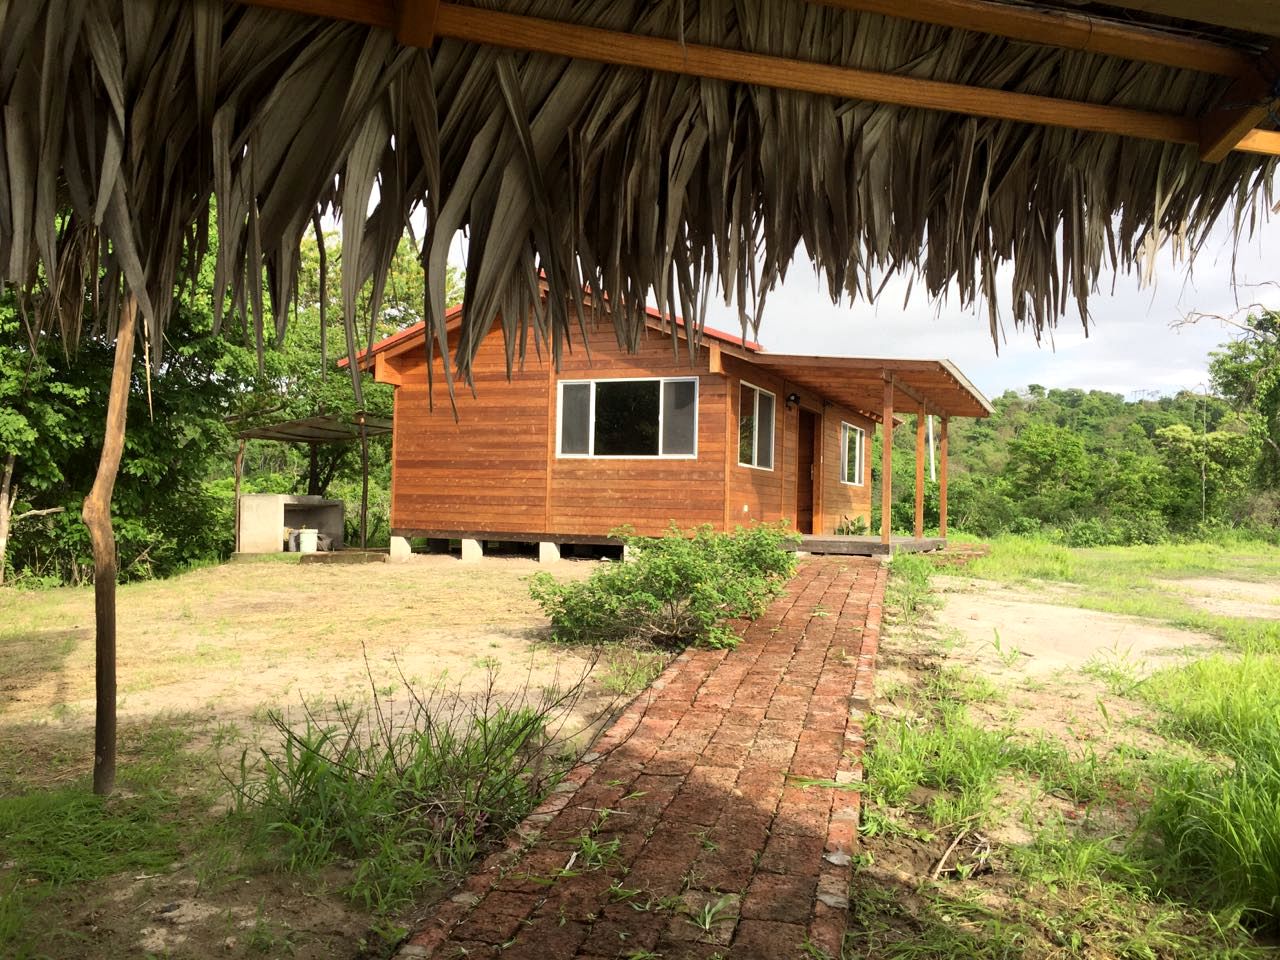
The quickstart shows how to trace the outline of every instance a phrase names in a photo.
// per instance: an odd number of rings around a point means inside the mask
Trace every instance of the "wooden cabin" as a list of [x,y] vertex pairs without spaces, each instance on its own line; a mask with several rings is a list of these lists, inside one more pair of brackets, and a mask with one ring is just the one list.
[[[846,536],[869,529],[872,499],[871,446],[874,430],[904,412],[917,413],[919,444],[924,444],[924,414],[940,415],[942,534],[945,538],[947,423],[954,416],[986,417],[991,406],[955,367],[945,360],[881,360],[774,354],[736,336],[708,329],[692,356],[678,320],[674,348],[671,325],[654,312],[648,333],[634,353],[618,348],[607,320],[555,370],[548,358],[530,356],[509,375],[501,324],[488,333],[473,360],[474,392],[459,386],[455,419],[438,354],[432,387],[428,386],[425,324],[413,326],[374,345],[359,361],[378,381],[395,385],[391,490],[393,553],[408,553],[408,538],[462,539],[465,555],[478,556],[482,541],[539,541],[543,557],[556,557],[562,543],[604,543],[613,529],[627,524],[643,535],[659,535],[674,522],[684,529],[708,523],[718,529],[784,519],[831,552],[882,552],[891,545],[887,524],[878,538]],[[940,544],[923,538],[923,455],[917,488],[916,549]],[[449,314],[450,350],[455,347],[461,309]]]

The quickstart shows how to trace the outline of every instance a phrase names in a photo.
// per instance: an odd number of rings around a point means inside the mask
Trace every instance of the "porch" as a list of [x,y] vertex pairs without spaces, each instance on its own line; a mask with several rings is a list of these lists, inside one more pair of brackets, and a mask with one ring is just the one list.
[[793,549],[806,553],[828,555],[865,556],[886,556],[899,553],[920,553],[938,551],[946,547],[947,541],[945,537],[921,537],[893,536],[888,544],[879,536],[823,535],[802,535],[801,543]]

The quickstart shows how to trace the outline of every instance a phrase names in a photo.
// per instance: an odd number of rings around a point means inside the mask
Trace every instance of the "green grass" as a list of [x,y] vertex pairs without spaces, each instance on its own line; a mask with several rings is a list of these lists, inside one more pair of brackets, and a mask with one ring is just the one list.
[[998,813],[994,805],[1003,775],[1020,775],[1035,780],[1044,792],[1057,792],[1080,804],[1132,795],[1142,775],[1128,756],[1101,756],[1091,748],[1072,753],[1059,741],[1043,735],[1027,736],[1012,729],[990,730],[971,722],[963,703],[936,700],[934,717],[910,716],[873,724],[875,743],[866,760],[868,779],[878,803],[901,807],[919,786],[944,791],[930,799],[926,814],[937,828],[989,824]]
[[1191,742],[1223,758],[1219,761],[1187,759],[1165,765],[1160,771],[1145,829],[1154,855],[1163,865],[1163,878],[1173,890],[1196,891],[1220,908],[1244,911],[1251,923],[1280,930],[1280,681],[1280,656],[1247,654],[1238,658],[1216,656],[1156,673],[1140,689],[1138,694],[1161,709],[1164,732]]
[[[1008,785],[1021,780],[1033,789],[1021,816],[1033,839],[996,850],[997,871],[1011,871],[1022,883],[998,880],[998,906],[965,882],[971,871],[957,869],[955,880],[900,888],[859,875],[852,892],[851,927],[842,956],[899,958],[1128,957],[1260,957],[1267,954],[1250,933],[1275,922],[1280,894],[1280,658],[1268,652],[1273,635],[1269,625],[1174,610],[1155,579],[1165,576],[1246,572],[1259,578],[1280,564],[1274,555],[1254,555],[1235,565],[1232,552],[1211,550],[1207,559],[1183,548],[1155,548],[1150,558],[1123,550],[1083,551],[1010,540],[989,559],[986,573],[1013,583],[1027,572],[1084,587],[1084,601],[1191,620],[1248,652],[1210,657],[1144,679],[1122,653],[1092,661],[1086,670],[1118,694],[1150,702],[1161,732],[1190,744],[1170,751],[1069,749],[1055,737],[976,722],[967,704],[998,701],[1004,693],[990,681],[930,663],[943,647],[929,624],[928,571],[894,560],[889,588],[891,642],[908,647],[925,664],[921,678],[894,691],[895,714],[870,726],[863,836],[929,843],[929,822],[942,840],[1019,814],[1005,807]],[[1125,826],[1119,836],[1097,835],[1112,820],[1093,811],[1150,807],[1137,833]],[[1049,794],[1072,800],[1088,816],[1069,820],[1034,799]],[[1075,603],[1082,595],[1065,591],[1052,602]]]
[[1042,592],[1047,601],[1144,618],[1216,637],[1237,653],[1210,656],[1159,672],[1144,680],[1122,654],[1093,660],[1085,670],[1103,681],[1113,694],[1140,699],[1156,710],[1160,732],[1208,751],[1205,757],[1189,756],[1149,763],[1150,809],[1141,828],[1155,888],[1193,897],[1213,908],[1245,917],[1250,925],[1280,929],[1280,682],[1280,620],[1235,617],[1199,610],[1165,582],[1191,576],[1267,582],[1280,582],[1280,550],[1258,543],[1203,543],[1075,550],[1040,541],[1010,537],[995,540],[990,555],[975,560],[966,570],[972,575],[1022,585],[1048,581],[1078,588],[1060,593]]
[[660,675],[670,659],[669,654],[657,649],[647,649],[633,644],[613,644],[605,647],[602,652],[604,669],[600,676],[600,683],[605,692],[612,695],[630,697],[645,689]]
[[[14,775],[25,767],[8,768],[6,780],[8,795],[0,796],[0,861],[12,864],[0,872],[0,957],[42,956],[49,940],[43,915],[45,901],[114,877],[163,873],[194,849],[213,857],[223,848],[205,816],[212,795],[191,790],[190,784],[207,777],[207,770],[186,749],[191,731],[184,718],[168,718],[163,724],[123,728],[120,739],[120,793],[108,799],[91,794],[87,777],[75,778],[51,789],[34,786]],[[228,836],[221,841],[237,851],[243,845]]]

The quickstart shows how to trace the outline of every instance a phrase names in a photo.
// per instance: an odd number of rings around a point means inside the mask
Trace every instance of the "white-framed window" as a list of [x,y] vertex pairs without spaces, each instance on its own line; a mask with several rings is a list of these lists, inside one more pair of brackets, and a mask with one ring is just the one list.
[[864,485],[866,448],[866,433],[864,429],[846,422],[841,422],[841,483],[859,486]]
[[613,459],[654,458],[693,459],[697,458],[698,378],[626,378],[572,381],[561,381],[558,386],[557,433],[557,456],[562,457]]
[[774,429],[776,398],[772,393],[742,381],[740,387],[739,426],[739,465],[772,471],[774,460]]

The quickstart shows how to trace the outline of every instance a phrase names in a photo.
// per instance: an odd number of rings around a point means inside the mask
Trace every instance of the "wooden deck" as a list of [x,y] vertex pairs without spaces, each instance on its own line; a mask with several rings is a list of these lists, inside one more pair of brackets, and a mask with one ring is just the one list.
[[801,543],[796,549],[805,553],[826,555],[881,556],[897,553],[919,553],[943,550],[947,543],[946,538],[917,538],[901,536],[893,536],[890,545],[883,544],[879,536],[809,535],[803,535]]

